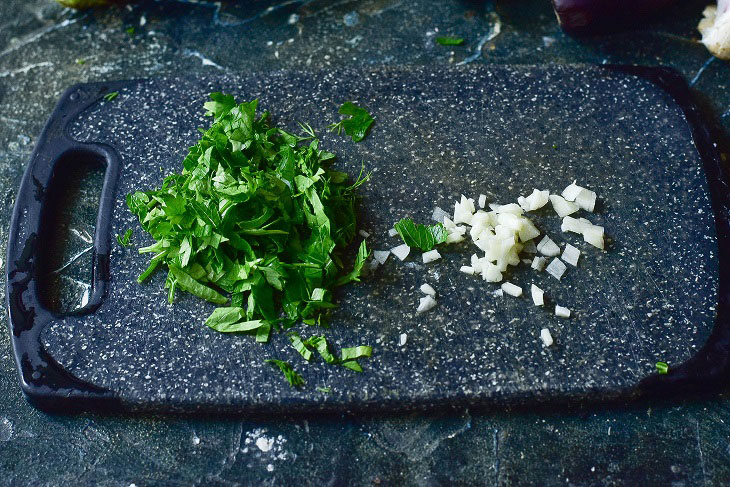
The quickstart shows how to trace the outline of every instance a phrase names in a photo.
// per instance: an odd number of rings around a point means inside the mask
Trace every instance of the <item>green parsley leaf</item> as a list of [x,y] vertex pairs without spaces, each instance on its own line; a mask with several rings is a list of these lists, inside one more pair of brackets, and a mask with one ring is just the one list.
[[132,229],[128,229],[123,236],[122,236],[118,234],[116,236],[117,241],[121,247],[126,247],[131,245],[130,241],[133,231]]
[[107,93],[103,98],[107,101],[111,101],[115,99],[119,94],[118,91],[114,91],[114,92]]
[[353,103],[348,101],[343,104],[339,109],[339,113],[350,117],[328,126],[331,131],[336,131],[339,136],[343,129],[347,135],[351,137],[353,141],[357,143],[364,139],[370,126],[374,121],[371,115],[365,109],[358,106]]
[[289,384],[294,387],[302,387],[305,383],[303,379],[293,368],[290,364],[284,361],[279,360],[275,359],[267,359],[265,362],[272,364],[278,367],[284,375]]
[[362,269],[366,261],[370,254],[367,248],[365,240],[363,240],[360,245],[354,266],[352,271],[347,274],[343,276],[337,281],[337,285],[343,285],[350,282],[359,282]]
[[663,362],[660,361],[655,364],[656,369],[659,374],[667,374],[669,370],[669,367],[667,363]]
[[394,225],[394,228],[401,237],[406,245],[419,248],[424,251],[429,251],[436,245],[445,242],[449,233],[444,226],[439,223],[430,226],[415,223],[410,219],[406,218],[401,220]]
[[436,37],[436,41],[439,45],[446,46],[458,46],[464,44],[464,39],[459,37]]

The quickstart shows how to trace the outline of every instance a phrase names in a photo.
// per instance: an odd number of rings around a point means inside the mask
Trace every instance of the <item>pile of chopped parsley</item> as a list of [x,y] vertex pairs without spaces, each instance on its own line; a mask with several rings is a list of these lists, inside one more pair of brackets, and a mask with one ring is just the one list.
[[[358,280],[369,253],[363,240],[353,264],[345,264],[344,252],[356,235],[356,189],[369,178],[362,172],[353,183],[346,173],[332,169],[334,154],[321,150],[319,140],[310,125],[301,124],[303,135],[295,135],[270,125],[268,111],[256,118],[257,100],[239,104],[229,95],[214,92],[204,106],[214,122],[184,159],[182,173],[166,176],[160,188],[149,191],[138,191],[127,196],[127,205],[156,243],[138,250],[152,255],[149,266],[137,279],[141,283],[158,268],[167,267],[166,287],[169,301],[173,302],[176,291],[185,291],[218,305],[204,323],[218,332],[252,334],[260,342],[268,342],[272,330],[287,331],[300,322],[310,325],[323,325],[334,305],[332,292],[334,287]],[[295,332],[288,332],[292,345],[307,361],[313,360],[313,350],[328,363],[341,365],[356,371],[362,370],[357,360],[371,355],[370,346],[343,348],[337,358],[322,335],[303,340]],[[271,359],[293,386],[302,386],[303,380],[288,363]]]

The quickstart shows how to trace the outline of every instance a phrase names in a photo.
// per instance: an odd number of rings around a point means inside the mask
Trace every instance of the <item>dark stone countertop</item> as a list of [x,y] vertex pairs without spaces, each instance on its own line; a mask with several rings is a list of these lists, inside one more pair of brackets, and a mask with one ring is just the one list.
[[[625,406],[588,405],[566,409],[459,411],[351,417],[302,416],[274,419],[78,415],[70,417],[45,415],[29,406],[21,395],[6,332],[0,338],[0,483],[14,485],[100,484],[104,485],[197,484],[282,484],[327,485],[366,484],[405,485],[473,484],[586,485],[646,484],[651,485],[726,485],[730,480],[730,391],[705,398],[672,398]],[[699,41],[695,27],[705,2],[684,1],[665,18],[634,31],[583,39],[573,39],[560,32],[547,0],[484,2],[473,1],[405,2],[395,0],[211,2],[190,0],[144,1],[135,6],[77,12],[62,8],[50,0],[10,0],[0,5],[0,194],[4,200],[0,238],[4,249],[14,196],[37,135],[61,92],[74,82],[168,76],[296,69],[418,64],[440,66],[461,63],[622,63],[672,66],[688,77],[709,118],[720,128],[724,153],[730,128],[730,64],[712,58]],[[436,34],[464,36],[465,46],[450,48],[434,44]]]

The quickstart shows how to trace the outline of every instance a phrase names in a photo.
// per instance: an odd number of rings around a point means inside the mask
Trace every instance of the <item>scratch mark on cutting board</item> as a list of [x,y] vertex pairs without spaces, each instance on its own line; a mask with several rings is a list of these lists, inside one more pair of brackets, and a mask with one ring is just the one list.
[[35,33],[21,40],[4,51],[0,52],[0,57],[2,57],[32,43],[49,33],[66,27],[75,23],[86,16],[71,19],[67,19],[60,23],[46,27]]
[[494,12],[489,15],[493,21],[492,29],[484,36],[480,39],[472,55],[457,63],[457,65],[464,65],[472,62],[478,59],[481,55],[484,45],[498,36],[501,32],[501,21],[495,12]]
[[707,475],[704,457],[701,444],[701,440],[699,426],[699,421],[695,418],[695,427],[697,446],[699,454],[701,470],[703,475],[703,484],[707,486]]
[[494,460],[495,480],[494,485],[499,485],[499,472],[500,468],[499,453],[499,430],[495,427],[493,435],[493,450]]
[[8,77],[12,77],[18,74],[27,74],[30,70],[42,67],[53,67],[53,63],[45,61],[43,62],[37,63],[24,66],[20,68],[13,70],[4,71],[0,72],[0,78]]
[[188,49],[184,49],[183,54],[187,57],[195,57],[201,60],[203,66],[210,66],[222,71],[227,69],[216,63],[210,59],[206,57],[200,52]]
[[698,82],[700,78],[703,73],[710,65],[716,58],[712,55],[703,65],[697,72],[696,74],[690,82],[688,86],[692,87]]

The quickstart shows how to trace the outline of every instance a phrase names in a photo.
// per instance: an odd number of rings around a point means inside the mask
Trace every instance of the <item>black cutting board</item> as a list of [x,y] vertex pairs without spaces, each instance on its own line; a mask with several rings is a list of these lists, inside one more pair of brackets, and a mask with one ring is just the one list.
[[[634,397],[648,390],[676,391],[722,378],[728,365],[727,276],[718,270],[727,253],[727,190],[716,151],[681,76],[668,69],[605,67],[492,67],[453,69],[409,68],[335,71],[320,73],[284,72],[75,85],[64,94],[40,138],[20,188],[11,227],[8,255],[8,306],[13,346],[24,390],[33,403],[45,409],[118,408],[133,410],[192,410],[245,411],[393,409],[447,405],[526,403],[555,400]],[[216,334],[201,323],[213,307],[183,292],[168,306],[163,271],[141,286],[135,282],[149,258],[118,246],[112,237],[134,227],[136,246],[151,243],[124,204],[126,193],[158,186],[166,173],[179,170],[186,151],[207,124],[201,105],[212,90],[233,93],[239,101],[257,98],[280,125],[296,131],[296,121],[309,121],[322,136],[324,147],[338,154],[338,167],[355,175],[363,162],[373,177],[363,189],[359,215],[371,249],[390,249],[399,243],[387,233],[395,221],[407,216],[427,223],[435,206],[450,210],[460,194],[506,204],[536,188],[559,192],[574,179],[599,193],[597,211],[588,218],[605,227],[609,242],[605,253],[586,245],[578,235],[560,233],[560,220],[548,206],[534,215],[539,226],[561,244],[572,243],[583,252],[578,268],[569,268],[561,282],[522,263],[507,278],[527,290],[534,281],[555,302],[572,309],[571,319],[556,319],[551,310],[534,307],[529,297],[495,296],[496,286],[458,271],[476,249],[466,246],[445,250],[443,260],[425,266],[416,252],[404,263],[392,258],[363,283],[342,288],[328,335],[336,347],[370,343],[375,351],[361,374],[339,367],[303,363],[282,333],[263,346],[250,337]],[[53,166],[74,159],[95,158],[107,166],[94,243],[94,281],[87,306],[77,314],[58,316],[43,308],[37,297],[37,258],[50,244],[37,236]],[[368,107],[376,120],[370,135],[359,144],[327,132],[326,125],[339,119],[337,107],[349,99]],[[275,357],[293,362],[308,384],[301,390],[290,388],[264,359]],[[438,307],[420,316],[415,312],[424,281],[438,290]],[[556,344],[546,349],[538,338],[541,328],[550,328]],[[658,377],[653,364],[660,360],[670,363],[671,373]],[[105,102],[102,96],[119,90],[118,98]],[[316,387],[331,387],[331,394],[316,391]],[[299,329],[305,336],[318,330]]]

